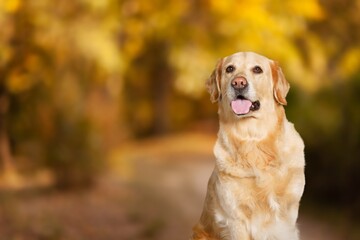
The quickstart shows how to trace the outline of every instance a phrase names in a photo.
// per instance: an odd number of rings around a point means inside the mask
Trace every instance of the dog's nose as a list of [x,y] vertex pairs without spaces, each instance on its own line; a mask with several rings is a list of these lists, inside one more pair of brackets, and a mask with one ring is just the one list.
[[231,84],[233,88],[238,90],[243,89],[246,87],[247,87],[248,83],[246,79],[247,78],[241,77],[237,77],[231,81]]

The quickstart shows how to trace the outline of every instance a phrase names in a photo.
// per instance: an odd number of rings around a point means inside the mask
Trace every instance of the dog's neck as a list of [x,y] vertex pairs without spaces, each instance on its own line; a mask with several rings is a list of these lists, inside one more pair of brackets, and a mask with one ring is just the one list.
[[[280,106],[275,109],[276,112],[268,117],[253,119],[255,118],[242,118],[235,122],[220,122],[220,128],[218,136],[218,141],[215,147],[215,154],[219,165],[223,165],[224,161],[229,162],[229,161],[236,165],[240,164],[243,168],[251,168],[255,167],[259,169],[264,169],[271,165],[277,164],[277,154],[276,141],[282,133],[283,121],[286,121],[283,107]],[[242,173],[236,175],[240,175],[236,177],[241,177]],[[257,152],[256,156],[252,155]],[[225,172],[228,171],[224,169]]]
[[219,133],[223,133],[228,134],[230,138],[234,138],[238,142],[258,142],[262,141],[268,137],[274,132],[278,130],[284,120],[285,116],[284,108],[281,106],[276,106],[273,112],[269,112],[262,114],[262,116],[254,118],[255,117],[247,117],[236,119],[231,121],[222,119],[220,117],[220,128]]

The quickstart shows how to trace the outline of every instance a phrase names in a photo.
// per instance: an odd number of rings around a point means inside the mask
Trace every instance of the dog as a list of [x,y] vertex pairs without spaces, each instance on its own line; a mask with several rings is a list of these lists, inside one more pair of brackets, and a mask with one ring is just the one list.
[[206,82],[207,87],[212,102],[218,102],[219,127],[218,136],[214,149],[216,164],[208,183],[207,193],[202,214],[198,223],[194,226],[191,239],[196,240],[217,240],[221,239],[238,240],[296,240],[300,238],[296,224],[300,199],[303,193],[305,183],[304,168],[305,164],[303,140],[290,122],[286,119],[284,107],[287,103],[286,96],[290,87],[278,63],[258,54],[251,52],[240,52],[219,60],[214,71]]

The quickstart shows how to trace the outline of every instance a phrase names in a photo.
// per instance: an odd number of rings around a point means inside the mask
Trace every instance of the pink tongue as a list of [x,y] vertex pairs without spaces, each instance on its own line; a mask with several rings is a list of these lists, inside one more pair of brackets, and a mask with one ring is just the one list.
[[251,105],[252,107],[252,102],[248,100],[244,99],[238,99],[231,102],[231,104],[232,110],[237,114],[245,114],[249,112],[250,110]]

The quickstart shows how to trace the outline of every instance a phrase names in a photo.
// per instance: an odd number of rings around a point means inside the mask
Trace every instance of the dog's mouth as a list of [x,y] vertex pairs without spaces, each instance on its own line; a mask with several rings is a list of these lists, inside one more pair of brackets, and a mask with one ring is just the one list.
[[257,100],[253,102],[241,95],[238,95],[235,100],[231,101],[231,103],[230,104],[233,111],[236,115],[245,115],[249,113],[251,111],[256,111],[260,109],[260,102]]

